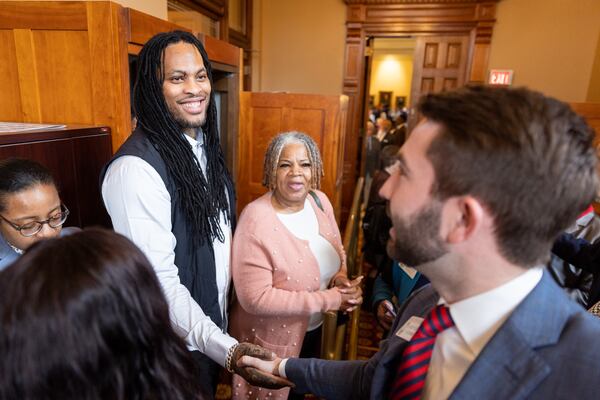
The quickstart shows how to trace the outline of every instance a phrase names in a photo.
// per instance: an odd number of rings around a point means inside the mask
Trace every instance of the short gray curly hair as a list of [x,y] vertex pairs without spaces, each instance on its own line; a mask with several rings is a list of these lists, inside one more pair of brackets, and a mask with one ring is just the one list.
[[311,189],[319,189],[321,184],[321,179],[324,174],[321,156],[317,145],[311,137],[304,133],[297,131],[290,131],[281,133],[274,137],[269,144],[265,154],[262,185],[272,190],[276,188],[276,173],[279,160],[282,151],[285,146],[292,143],[299,143],[304,145],[307,151],[311,165],[311,181],[310,183]]

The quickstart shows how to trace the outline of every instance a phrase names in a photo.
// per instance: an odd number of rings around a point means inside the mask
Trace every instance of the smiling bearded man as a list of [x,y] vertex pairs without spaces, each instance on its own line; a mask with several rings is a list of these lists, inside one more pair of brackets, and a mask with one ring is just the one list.
[[278,386],[268,376],[253,374],[236,366],[236,360],[244,354],[270,358],[272,353],[254,345],[240,343],[226,334],[228,293],[230,286],[230,247],[235,215],[235,200],[232,178],[227,170],[219,141],[217,114],[212,87],[211,66],[204,48],[196,37],[186,32],[176,31],[156,35],[146,43],[139,55],[139,67],[133,100],[138,121],[137,128],[122,146],[101,173],[102,195],[115,230],[129,238],[143,250],[156,272],[168,301],[171,319],[176,331],[184,338],[196,361],[199,382],[204,386],[207,396],[214,397],[220,364],[257,385],[265,384]]

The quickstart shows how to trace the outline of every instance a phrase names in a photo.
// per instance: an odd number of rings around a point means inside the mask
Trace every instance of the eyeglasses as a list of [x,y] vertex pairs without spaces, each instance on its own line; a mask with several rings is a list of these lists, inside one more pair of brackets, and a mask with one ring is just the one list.
[[4,217],[5,216],[0,215],[0,217],[9,224],[23,236],[25,237],[29,237],[33,236],[42,230],[44,224],[48,224],[50,227],[55,229],[61,227],[65,222],[70,212],[64,205],[61,205],[61,212],[58,213],[43,221],[33,221],[20,226],[15,224]]

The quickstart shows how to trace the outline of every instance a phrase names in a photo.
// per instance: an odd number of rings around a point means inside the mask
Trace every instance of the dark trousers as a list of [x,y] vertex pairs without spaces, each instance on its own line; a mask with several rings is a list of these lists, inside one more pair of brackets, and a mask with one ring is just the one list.
[[197,371],[196,375],[202,390],[202,399],[214,399],[215,397],[219,375],[221,367],[218,364],[202,353],[198,351],[193,351],[191,354],[194,360]]
[[[312,331],[308,331],[305,336],[299,357],[300,358],[320,358],[321,349],[322,329],[322,325]],[[288,399],[293,400],[304,400],[304,394],[297,393],[292,389],[288,398]]]

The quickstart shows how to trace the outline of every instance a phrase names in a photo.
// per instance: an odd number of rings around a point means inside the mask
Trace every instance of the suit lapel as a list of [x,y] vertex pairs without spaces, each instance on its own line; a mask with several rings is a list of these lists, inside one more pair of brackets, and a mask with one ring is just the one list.
[[523,339],[522,334],[517,331],[514,326],[505,326],[488,344],[470,368],[450,397],[452,399],[498,398],[507,399],[524,399],[550,372],[550,368]]
[[382,357],[374,374],[372,380],[373,381],[370,399],[380,399],[387,398],[388,389],[396,375],[396,370],[401,359],[402,353],[409,342],[397,336],[396,333],[412,316],[425,317],[429,312],[437,303],[439,299],[439,295],[432,289],[431,285],[427,285],[417,291],[406,301],[403,309],[399,310],[397,319],[395,321],[385,342],[382,344],[380,352]]
[[535,352],[538,347],[556,345],[567,319],[574,311],[569,302],[556,302],[563,294],[545,271],[544,276],[534,289],[515,310],[484,348],[451,395],[450,399],[497,398],[524,399],[551,373],[551,367]]

